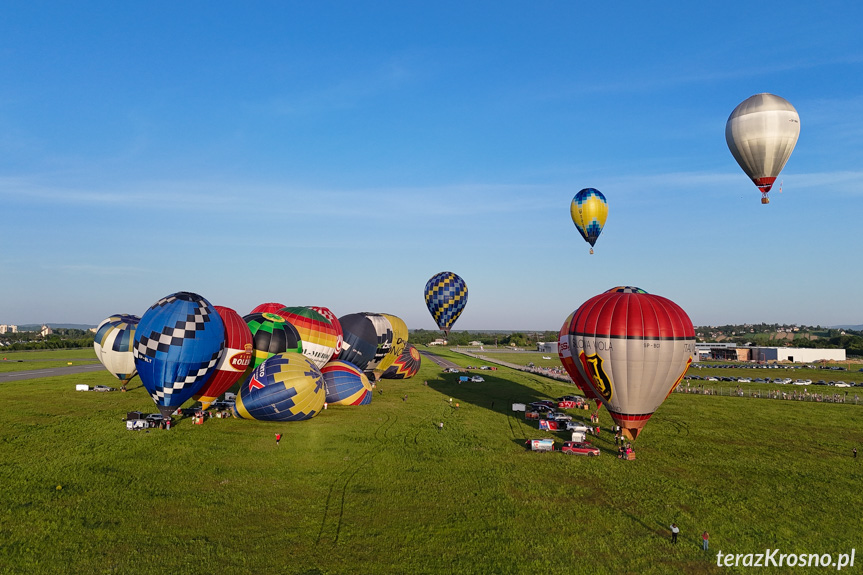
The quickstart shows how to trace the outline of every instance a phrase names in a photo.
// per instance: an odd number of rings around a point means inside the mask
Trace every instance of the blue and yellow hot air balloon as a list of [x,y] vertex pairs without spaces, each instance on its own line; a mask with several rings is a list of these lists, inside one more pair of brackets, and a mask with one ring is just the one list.
[[590,253],[593,254],[593,248],[606,222],[608,207],[606,199],[601,192],[593,188],[586,188],[579,191],[572,200],[570,208],[572,220],[582,236],[591,246]]
[[448,334],[452,326],[461,314],[467,302],[468,290],[464,280],[453,272],[440,272],[432,277],[425,286],[424,295],[427,306],[436,323],[441,330]]

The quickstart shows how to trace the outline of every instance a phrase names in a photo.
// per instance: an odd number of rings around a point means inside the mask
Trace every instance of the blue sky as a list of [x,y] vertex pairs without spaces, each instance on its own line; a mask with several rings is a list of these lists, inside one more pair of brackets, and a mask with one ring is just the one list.
[[[584,300],[618,284],[635,285],[678,302],[697,325],[763,321],[826,325],[863,323],[860,256],[863,204],[863,5],[854,2],[592,3],[582,2],[151,2],[14,3],[0,21],[0,323],[96,323],[115,312],[140,314],[163,295],[186,289],[244,314],[261,301],[328,306],[338,315],[370,310],[400,315],[411,328],[435,329],[421,296],[426,280],[439,271],[455,271],[469,283],[469,303],[454,329],[556,329]],[[758,92],[777,93],[797,107],[802,134],[767,207],[724,143],[724,123],[738,102]],[[609,218],[592,256],[570,220],[569,202],[584,187],[598,187],[609,199]]]

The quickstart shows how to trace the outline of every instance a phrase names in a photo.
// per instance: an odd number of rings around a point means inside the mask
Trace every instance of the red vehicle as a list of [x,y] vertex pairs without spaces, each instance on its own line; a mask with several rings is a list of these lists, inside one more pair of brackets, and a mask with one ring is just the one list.
[[600,454],[600,450],[588,442],[581,442],[565,441],[561,449],[561,452],[578,455],[597,456]]

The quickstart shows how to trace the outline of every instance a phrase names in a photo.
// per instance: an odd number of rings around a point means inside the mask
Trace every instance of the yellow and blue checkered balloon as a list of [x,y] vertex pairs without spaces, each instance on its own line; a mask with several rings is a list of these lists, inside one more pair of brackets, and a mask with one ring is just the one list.
[[438,327],[447,334],[451,327],[461,314],[467,302],[468,289],[463,279],[454,273],[450,272],[440,272],[432,277],[426,284],[424,293],[426,304]]
[[599,236],[606,221],[608,211],[607,200],[601,192],[593,188],[587,188],[579,191],[574,197],[571,203],[571,215],[573,222],[584,239],[593,247]]

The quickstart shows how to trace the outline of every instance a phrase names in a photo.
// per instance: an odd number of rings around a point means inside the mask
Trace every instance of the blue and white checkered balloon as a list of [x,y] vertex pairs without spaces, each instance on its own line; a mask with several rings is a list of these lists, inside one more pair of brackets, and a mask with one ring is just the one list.
[[200,295],[188,292],[178,292],[159,300],[142,316],[135,334],[133,352],[139,377],[163,415],[168,416],[196,393],[210,377],[224,349],[225,333],[223,321],[212,305]]

